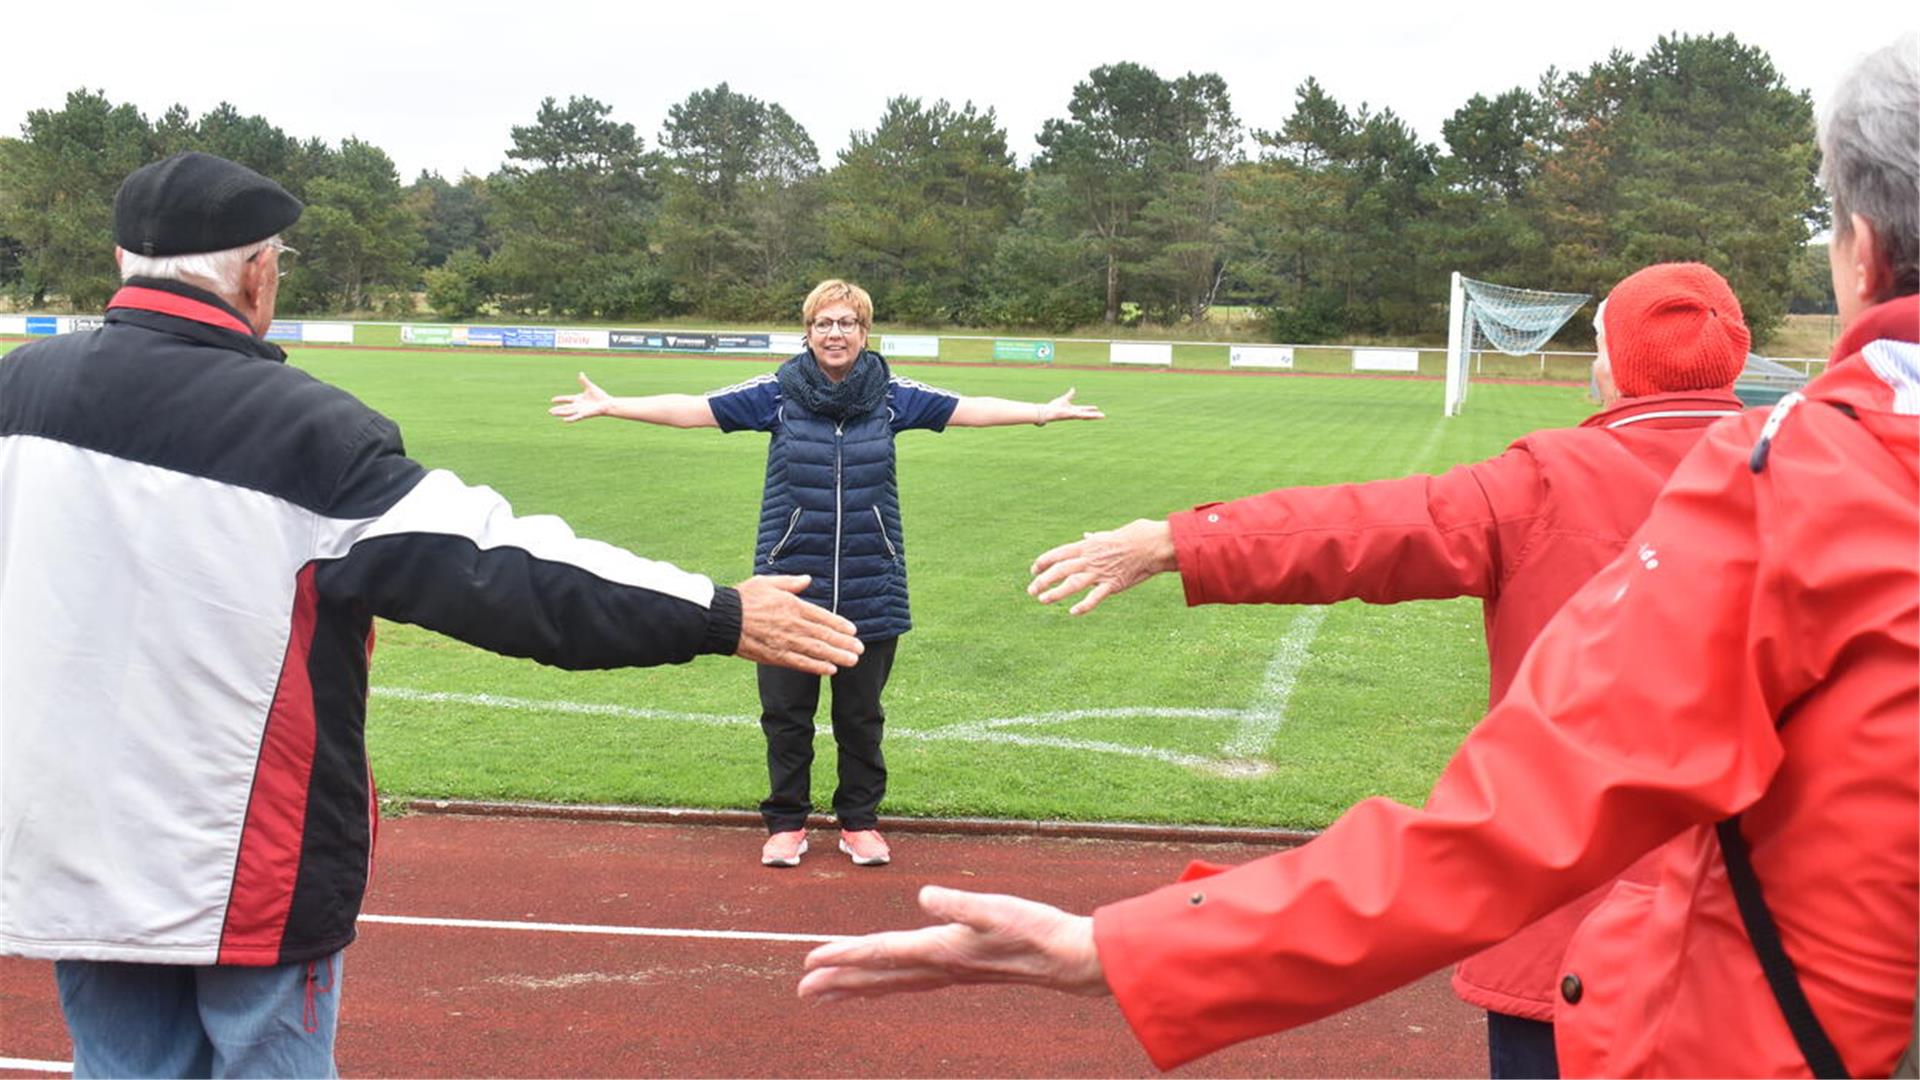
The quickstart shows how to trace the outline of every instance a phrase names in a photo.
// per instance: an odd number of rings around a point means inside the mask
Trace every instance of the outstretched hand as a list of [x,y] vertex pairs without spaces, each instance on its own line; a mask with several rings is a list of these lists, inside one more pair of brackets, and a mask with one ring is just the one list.
[[1104,414],[1098,407],[1087,405],[1075,405],[1072,400],[1075,393],[1075,388],[1069,388],[1065,393],[1040,406],[1039,422],[1043,424],[1056,420],[1097,420],[1104,419]]
[[1075,616],[1095,609],[1106,597],[1127,589],[1159,573],[1177,569],[1177,560],[1168,522],[1139,519],[1117,530],[1084,533],[1083,540],[1056,547],[1038,556],[1029,571],[1035,576],[1026,591],[1046,605],[1086,589],[1087,595],[1068,610]]
[[855,625],[841,616],[798,598],[811,579],[806,576],[768,576],[755,576],[737,585],[742,611],[740,639],[734,655],[746,660],[791,668],[816,675],[833,675],[837,669],[855,665],[864,646],[855,636]]
[[612,398],[588,378],[583,371],[577,377],[582,388],[581,393],[555,396],[550,400],[554,403],[549,412],[569,423],[596,416],[604,415],[610,411]]
[[1045,904],[1006,895],[975,893],[927,885],[918,894],[921,909],[944,924],[908,931],[884,932],[832,942],[810,952],[797,994],[825,1002],[903,992],[932,990],[963,983],[1021,983],[1090,996],[1109,993],[1094,941],[1091,916],[1076,916]]

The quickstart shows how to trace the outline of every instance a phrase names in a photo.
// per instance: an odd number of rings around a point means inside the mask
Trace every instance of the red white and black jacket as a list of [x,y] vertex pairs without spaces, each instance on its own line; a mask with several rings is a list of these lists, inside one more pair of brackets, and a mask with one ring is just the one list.
[[30,343],[0,358],[0,953],[32,957],[161,963],[267,965],[325,956],[351,942],[368,875],[375,807],[363,736],[374,616],[417,624],[494,651],[573,669],[657,664],[734,651],[741,626],[738,594],[703,577],[575,535],[555,516],[517,517],[498,494],[407,458],[396,425],[345,392],[297,370],[214,295],[171,282],[135,280],[113,298],[103,329]]

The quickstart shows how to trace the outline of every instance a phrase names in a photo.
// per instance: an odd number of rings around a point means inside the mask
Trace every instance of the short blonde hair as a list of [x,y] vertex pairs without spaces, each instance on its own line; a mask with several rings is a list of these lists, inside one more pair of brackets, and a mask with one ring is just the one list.
[[810,326],[819,310],[823,307],[833,303],[843,302],[852,306],[863,327],[870,329],[872,325],[873,307],[869,294],[860,286],[838,279],[828,279],[817,284],[807,297],[803,305],[803,323]]

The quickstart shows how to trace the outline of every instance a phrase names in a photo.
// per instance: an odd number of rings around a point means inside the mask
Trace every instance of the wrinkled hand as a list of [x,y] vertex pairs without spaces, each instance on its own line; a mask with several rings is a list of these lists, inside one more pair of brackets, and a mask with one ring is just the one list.
[[549,412],[569,423],[588,418],[603,415],[610,411],[612,398],[582,372],[577,375],[583,391],[577,394],[555,396],[550,400],[554,403]]
[[1085,589],[1090,591],[1069,610],[1075,616],[1093,610],[1108,596],[1127,589],[1159,573],[1177,569],[1177,560],[1168,522],[1139,519],[1116,530],[1086,533],[1081,541],[1059,546],[1039,555],[1029,571],[1035,576],[1026,591],[1047,605]]
[[938,989],[962,983],[1023,983],[1089,996],[1109,993],[1093,937],[1092,919],[1016,897],[924,886],[918,898],[923,911],[945,924],[909,931],[884,932],[829,943],[813,950],[804,961],[807,972],[798,986],[798,996],[828,1002],[849,998]]
[[1041,406],[1039,416],[1042,424],[1056,420],[1095,420],[1104,419],[1104,414],[1098,407],[1087,405],[1075,405],[1072,401],[1075,392],[1075,388],[1069,388],[1066,392]]
[[817,675],[832,675],[840,668],[853,666],[864,649],[850,621],[796,596],[809,585],[810,577],[800,576],[755,576],[735,586],[741,600],[742,622],[739,644],[734,655],[747,660],[787,667]]

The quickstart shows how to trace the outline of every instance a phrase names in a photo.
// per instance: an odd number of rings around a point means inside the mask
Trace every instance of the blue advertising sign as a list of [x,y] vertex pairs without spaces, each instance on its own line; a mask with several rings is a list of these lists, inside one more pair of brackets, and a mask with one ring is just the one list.
[[466,343],[470,346],[499,348],[505,344],[505,327],[475,326],[467,328]]
[[278,342],[301,342],[303,338],[303,324],[299,322],[291,322],[275,321],[270,326],[265,336],[266,340]]
[[504,329],[503,343],[505,347],[516,348],[551,349],[555,348],[555,330],[551,328],[529,327],[510,327]]
[[53,335],[58,333],[58,318],[51,316],[27,316],[25,330],[28,335]]
[[713,348],[718,351],[742,350],[747,351],[766,351],[770,346],[770,334],[718,334],[713,337]]

